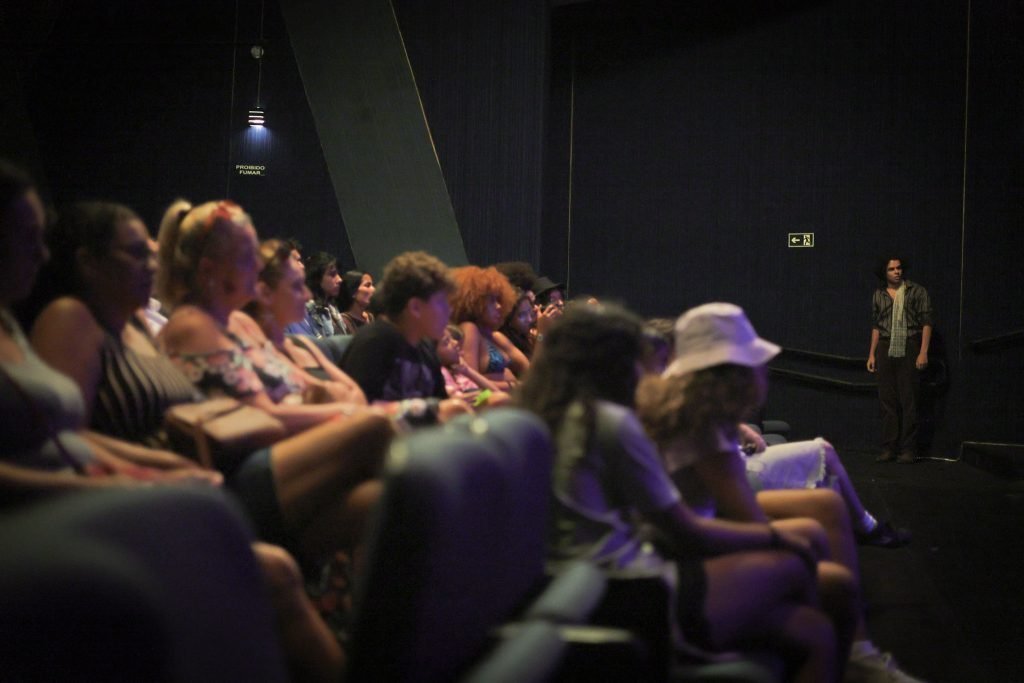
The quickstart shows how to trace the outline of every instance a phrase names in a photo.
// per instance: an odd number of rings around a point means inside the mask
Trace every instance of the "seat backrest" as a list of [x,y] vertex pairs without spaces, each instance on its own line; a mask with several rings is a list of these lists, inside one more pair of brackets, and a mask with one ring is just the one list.
[[239,509],[218,490],[208,487],[164,486],[160,487],[112,487],[41,502],[0,520],[0,681],[193,681],[201,683],[241,680],[286,681],[287,674],[271,608],[256,559],[250,547],[252,537]]
[[545,427],[535,416],[516,409],[501,409],[414,433],[396,442],[391,450],[384,494],[375,515],[364,576],[357,586],[349,675],[353,680],[444,681],[456,679],[486,649],[493,627],[516,616],[544,580],[544,556],[552,457],[551,443]]

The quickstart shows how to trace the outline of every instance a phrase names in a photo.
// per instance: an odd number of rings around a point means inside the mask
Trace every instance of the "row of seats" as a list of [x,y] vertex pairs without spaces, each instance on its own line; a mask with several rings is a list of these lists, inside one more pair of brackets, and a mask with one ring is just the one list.
[[588,562],[576,562],[553,576],[545,570],[545,542],[554,450],[545,425],[533,415],[517,409],[499,409],[457,419],[442,427],[419,431],[395,443],[390,453],[384,494],[374,522],[363,580],[356,585],[350,673],[352,681],[434,681],[653,680],[776,681],[776,668],[744,660],[718,664],[673,666],[667,592],[658,578],[643,576],[608,576]]
[[[545,541],[553,459],[552,444],[544,424],[530,413],[508,408],[460,418],[442,426],[420,430],[396,441],[390,451],[383,496],[372,523],[365,569],[355,587],[353,624],[346,681],[480,682],[705,680],[756,683],[778,679],[778,668],[743,660],[725,664],[680,666],[672,660],[667,591],[657,577],[609,576],[588,562],[577,562],[553,575],[545,567]],[[0,522],[0,644],[1,680],[36,681],[96,680],[285,681],[284,658],[275,640],[272,617],[248,543],[253,539],[241,518],[214,490],[165,487],[97,495],[84,494],[44,504]]]

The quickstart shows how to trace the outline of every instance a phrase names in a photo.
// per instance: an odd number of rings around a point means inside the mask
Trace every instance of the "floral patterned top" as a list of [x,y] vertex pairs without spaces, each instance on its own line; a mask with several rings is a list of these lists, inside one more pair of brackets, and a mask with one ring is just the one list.
[[441,366],[441,372],[445,380],[445,385],[449,396],[455,396],[459,394],[473,394],[479,392],[481,388],[470,378],[460,373],[454,373],[447,367]]
[[237,398],[247,397],[263,391],[277,404],[290,395],[299,394],[306,388],[302,379],[294,374],[292,365],[282,358],[270,342],[257,346],[251,345],[230,332],[225,332],[235,343],[237,347],[198,354],[178,354],[172,358],[193,383],[206,394],[224,394]]

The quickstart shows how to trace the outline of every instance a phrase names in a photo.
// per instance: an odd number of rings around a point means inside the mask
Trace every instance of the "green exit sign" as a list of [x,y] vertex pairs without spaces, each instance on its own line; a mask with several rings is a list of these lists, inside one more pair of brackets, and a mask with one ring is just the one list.
[[814,247],[814,233],[788,233],[787,245],[791,248],[807,248]]

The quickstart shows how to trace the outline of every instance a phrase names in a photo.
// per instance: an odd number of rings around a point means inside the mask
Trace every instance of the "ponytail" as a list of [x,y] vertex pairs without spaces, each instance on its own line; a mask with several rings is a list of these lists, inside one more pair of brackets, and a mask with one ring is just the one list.
[[182,228],[185,219],[194,207],[188,200],[178,198],[165,211],[160,224],[158,236],[158,248],[159,266],[156,278],[157,295],[167,309],[172,309],[182,302],[191,288],[189,283],[195,264],[189,263],[186,254],[181,250]]

